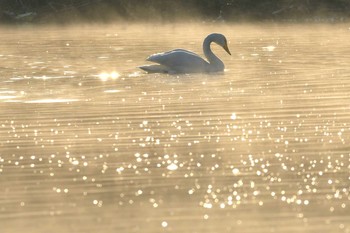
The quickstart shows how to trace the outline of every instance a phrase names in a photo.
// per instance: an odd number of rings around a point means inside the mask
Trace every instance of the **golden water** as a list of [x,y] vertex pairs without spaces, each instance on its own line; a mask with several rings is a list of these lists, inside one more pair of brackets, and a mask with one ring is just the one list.
[[[328,25],[197,25],[159,25],[87,26],[63,28],[37,27],[1,28],[0,39],[0,223],[2,233],[25,232],[201,232],[350,232],[350,164],[350,28],[348,24]],[[211,47],[226,64],[226,71],[222,74],[168,75],[144,73],[137,69],[149,54],[179,47],[201,53],[201,44],[204,37],[213,31],[225,34],[230,43],[231,57],[215,45]]]

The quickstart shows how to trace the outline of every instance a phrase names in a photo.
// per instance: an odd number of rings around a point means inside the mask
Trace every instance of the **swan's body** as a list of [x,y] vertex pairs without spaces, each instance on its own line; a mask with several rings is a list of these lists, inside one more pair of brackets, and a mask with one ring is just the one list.
[[219,45],[224,48],[227,53],[231,55],[231,54],[227,46],[227,40],[222,34],[214,33],[206,37],[203,43],[203,50],[204,54],[208,61],[205,60],[193,52],[182,49],[177,49],[162,53],[154,54],[147,58],[147,61],[158,63],[158,65],[147,65],[139,67],[149,73],[206,73],[223,71],[225,67],[223,62],[212,52],[209,45],[213,42]]

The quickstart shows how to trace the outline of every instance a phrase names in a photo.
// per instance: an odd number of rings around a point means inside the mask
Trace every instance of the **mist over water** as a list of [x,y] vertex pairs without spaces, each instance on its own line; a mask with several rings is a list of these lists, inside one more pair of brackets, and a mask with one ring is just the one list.
[[[349,24],[326,25],[254,24],[127,24],[122,25],[0,28],[0,178],[0,214],[1,232],[241,232],[350,232],[349,188],[350,90],[350,49],[347,42],[350,38]],[[136,67],[148,63],[144,60],[151,54],[176,48],[188,49],[202,55],[202,41],[211,32],[220,32],[227,37],[232,56],[214,44],[212,50],[225,62],[225,73],[180,75],[147,74]]]

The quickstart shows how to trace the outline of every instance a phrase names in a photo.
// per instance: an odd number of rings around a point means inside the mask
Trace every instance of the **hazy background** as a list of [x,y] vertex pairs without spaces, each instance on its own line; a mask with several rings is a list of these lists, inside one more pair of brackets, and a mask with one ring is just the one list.
[[0,23],[26,23],[30,22],[39,24],[46,23],[98,22],[133,21],[143,20],[144,21],[169,22],[181,20],[228,21],[257,20],[278,21],[336,22],[348,20],[350,15],[350,1],[346,0],[266,0],[262,1],[248,0],[136,0],[62,0],[58,1],[48,0],[0,0]]

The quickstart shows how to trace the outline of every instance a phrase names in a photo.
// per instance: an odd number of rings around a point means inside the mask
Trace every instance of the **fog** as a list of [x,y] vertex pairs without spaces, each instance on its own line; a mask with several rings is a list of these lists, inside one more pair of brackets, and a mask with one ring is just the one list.
[[[269,233],[274,232],[331,233],[349,233],[350,131],[350,46],[350,26],[342,12],[335,13],[339,3],[346,5],[346,1],[334,1],[334,7],[328,11],[315,10],[299,18],[292,12],[303,5],[310,7],[312,2],[286,1],[272,6],[270,1],[252,6],[252,1],[189,1],[182,5],[176,1],[138,1],[63,1],[50,6],[45,1],[0,1],[6,11],[0,30],[0,233],[33,232],[107,232],[189,232],[213,233],[222,232]],[[203,73],[147,73],[137,67],[154,63],[145,60],[149,55],[179,48],[189,50],[204,59],[203,40],[213,32],[224,34],[231,56],[218,44],[212,43],[210,49],[225,65],[223,72]],[[254,6],[267,12],[264,17],[255,15]],[[243,11],[238,15],[231,15],[238,9]],[[327,1],[319,1],[324,9]]]

